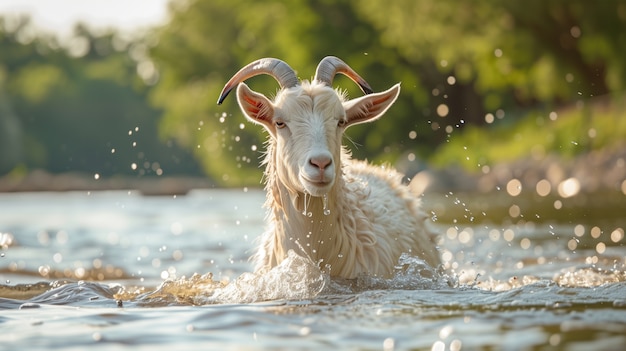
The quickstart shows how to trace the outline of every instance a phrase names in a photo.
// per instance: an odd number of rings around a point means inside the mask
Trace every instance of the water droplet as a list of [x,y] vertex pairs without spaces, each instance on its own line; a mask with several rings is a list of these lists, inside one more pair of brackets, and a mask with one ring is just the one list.
[[311,217],[312,215],[308,210],[307,211],[308,207],[310,199],[310,196],[305,190],[304,194],[303,205],[303,209],[302,214],[305,216]]
[[328,198],[327,194],[324,194],[322,198],[323,202],[323,211],[324,215],[329,215],[330,213],[330,209],[328,207]]
[[449,108],[448,106],[444,104],[439,104],[436,110],[438,116],[442,117],[446,117],[447,116],[449,112]]

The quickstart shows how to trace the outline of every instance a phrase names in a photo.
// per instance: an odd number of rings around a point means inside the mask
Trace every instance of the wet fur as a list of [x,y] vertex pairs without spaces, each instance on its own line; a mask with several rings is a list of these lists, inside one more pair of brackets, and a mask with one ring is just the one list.
[[[327,194],[330,214],[324,216],[322,198],[308,196],[294,184],[282,180],[294,178],[291,157],[307,151],[298,149],[297,144],[286,152],[280,152],[275,135],[271,135],[267,142],[267,149],[264,161],[267,198],[266,203],[268,228],[261,238],[259,248],[252,258],[258,271],[271,269],[285,259],[289,250],[310,258],[333,276],[352,279],[363,273],[387,277],[391,275],[401,253],[410,253],[423,259],[431,265],[436,266],[441,262],[426,223],[428,218],[421,208],[418,194],[411,193],[410,189],[401,182],[403,176],[388,166],[373,166],[364,161],[352,160],[350,154],[341,144],[341,140],[327,140],[334,160],[341,160],[341,164],[335,167],[335,183]],[[279,92],[273,103],[287,113],[295,129],[292,134],[307,133],[307,116],[314,105],[322,109],[327,116],[335,116],[339,113],[336,101],[345,102],[344,95],[325,85],[303,81],[301,85]],[[367,115],[367,106],[360,106],[363,115]],[[311,217],[302,214],[305,204]]]

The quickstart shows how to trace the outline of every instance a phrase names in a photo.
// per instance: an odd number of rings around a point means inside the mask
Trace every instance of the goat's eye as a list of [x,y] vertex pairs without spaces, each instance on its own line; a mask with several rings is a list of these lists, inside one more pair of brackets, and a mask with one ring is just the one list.
[[281,129],[287,126],[286,125],[284,122],[280,121],[276,121],[275,124],[278,129]]
[[337,124],[339,126],[337,127],[342,127],[346,126],[347,122],[347,121],[342,119],[340,120],[339,120]]

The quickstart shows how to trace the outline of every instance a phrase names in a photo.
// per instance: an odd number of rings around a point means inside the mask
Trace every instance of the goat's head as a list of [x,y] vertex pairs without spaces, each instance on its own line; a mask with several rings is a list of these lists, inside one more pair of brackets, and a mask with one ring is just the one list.
[[[323,59],[318,66],[314,78],[311,82],[298,80],[294,71],[283,61],[271,58],[260,59],[246,66],[233,76],[225,86],[218,100],[219,105],[237,84],[237,98],[239,106],[248,119],[265,127],[275,141],[276,153],[276,172],[280,181],[292,191],[305,192],[315,196],[322,196],[330,190],[341,171],[340,159],[342,135],[348,126],[377,119],[391,106],[398,96],[400,89],[399,83],[382,93],[373,93],[367,82],[341,60],[335,57],[330,56]],[[273,102],[265,96],[250,89],[243,81],[259,74],[269,74],[279,82],[281,88]],[[346,101],[341,94],[332,89],[332,81],[337,72],[346,75],[359,85],[365,96]]]

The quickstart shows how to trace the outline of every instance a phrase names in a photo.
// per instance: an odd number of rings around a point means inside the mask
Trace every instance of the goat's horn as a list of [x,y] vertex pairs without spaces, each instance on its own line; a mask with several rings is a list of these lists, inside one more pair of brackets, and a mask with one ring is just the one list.
[[295,86],[300,83],[293,69],[288,64],[281,60],[274,58],[264,58],[255,61],[247,65],[241,69],[227,82],[222,91],[217,102],[219,106],[234,87],[245,80],[261,74],[267,74],[273,76],[278,82],[282,88],[289,88]]
[[338,73],[344,74],[356,83],[366,95],[373,92],[373,91],[367,82],[342,60],[333,56],[328,56],[321,60],[317,67],[314,80],[325,83],[331,86],[335,75]]

